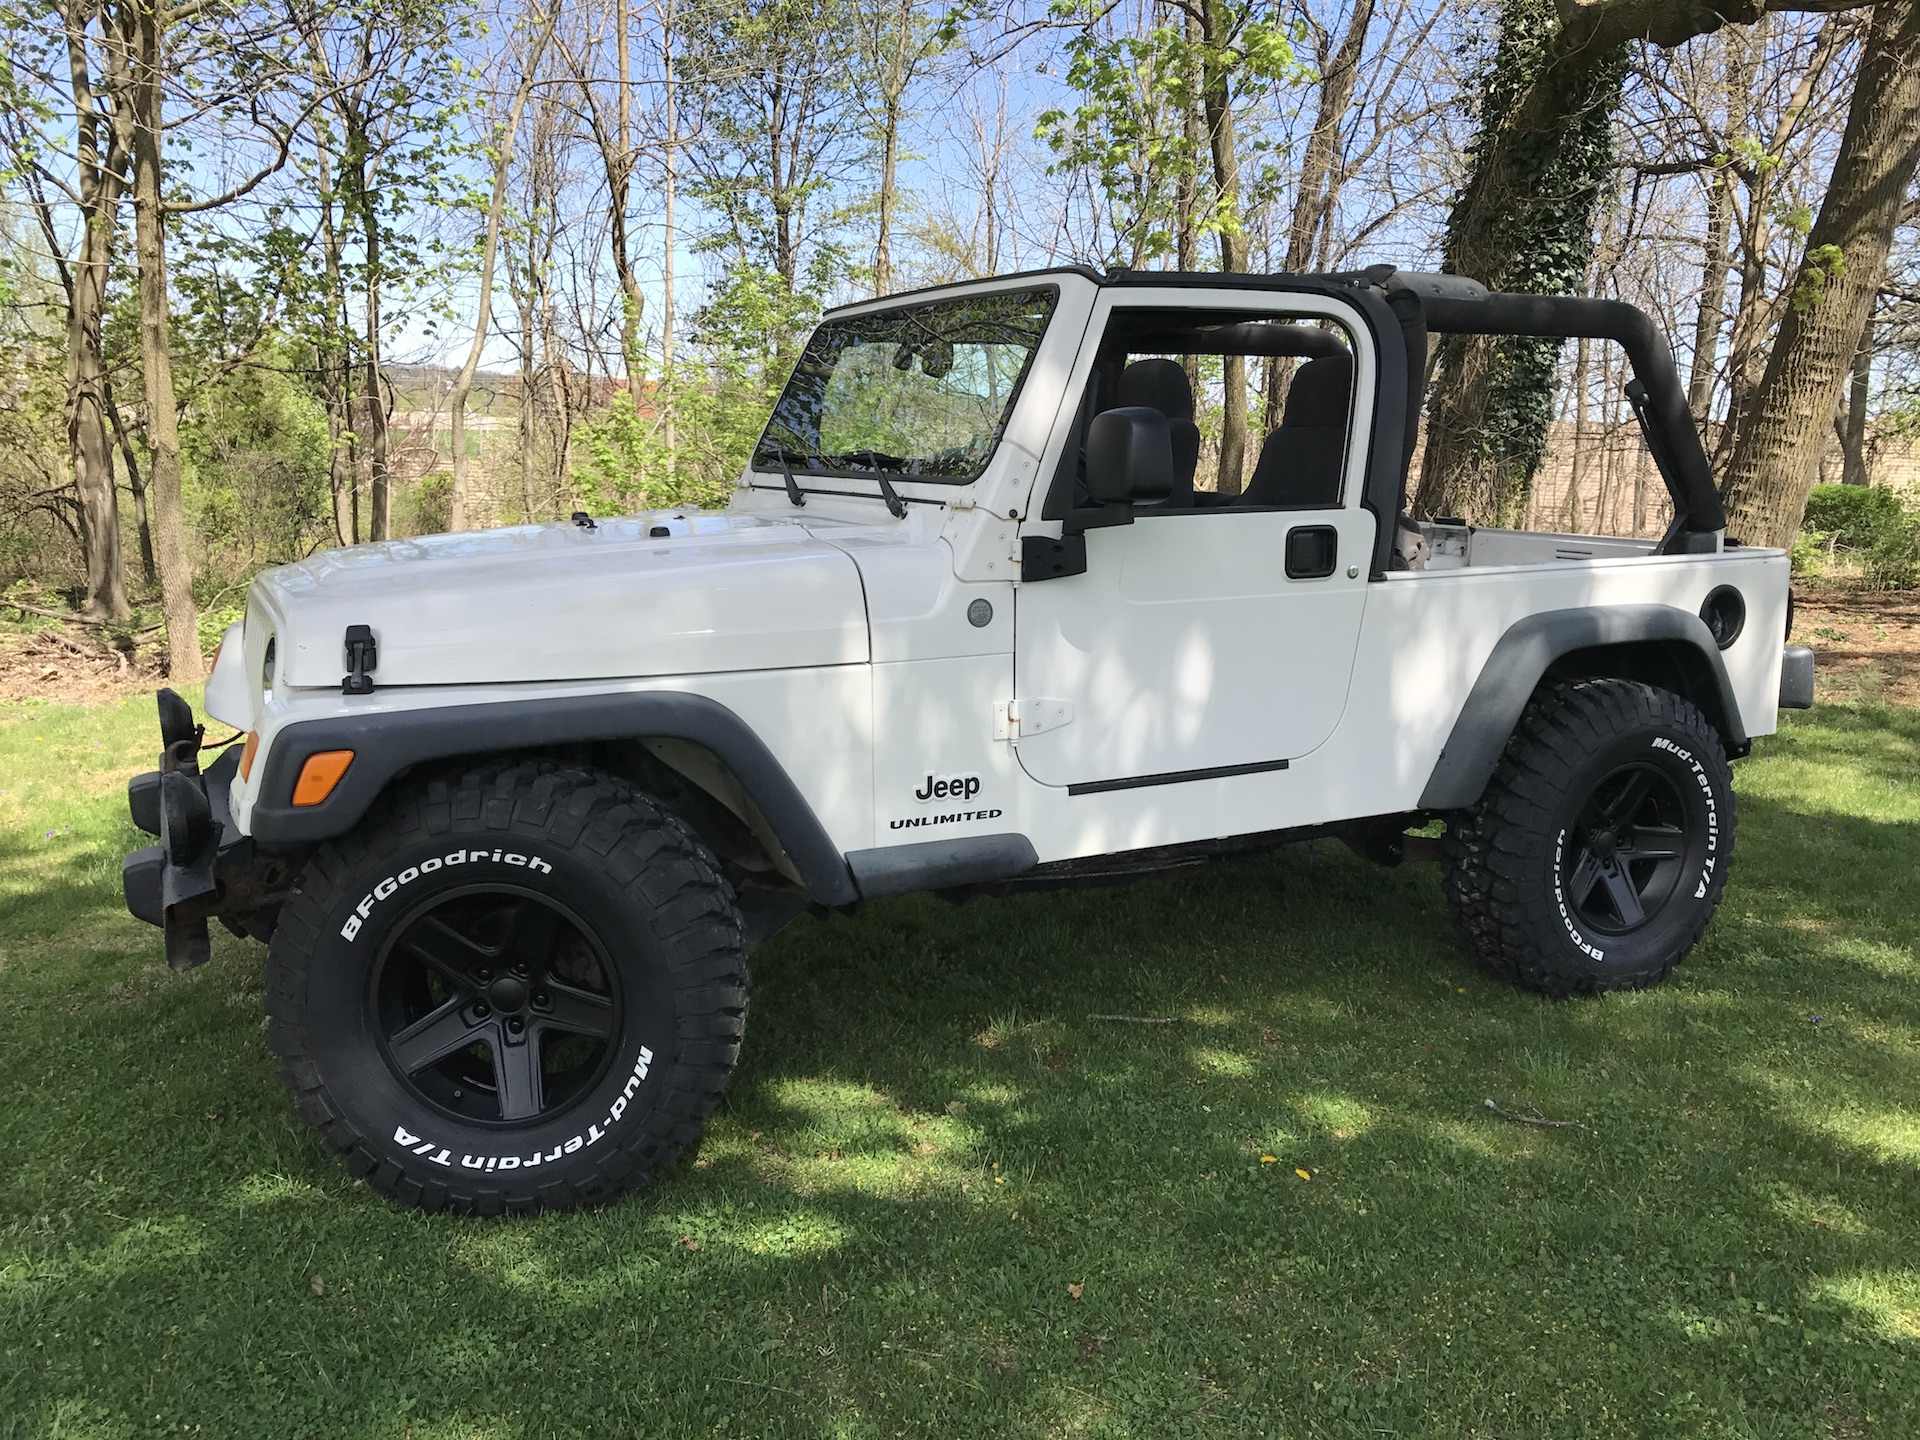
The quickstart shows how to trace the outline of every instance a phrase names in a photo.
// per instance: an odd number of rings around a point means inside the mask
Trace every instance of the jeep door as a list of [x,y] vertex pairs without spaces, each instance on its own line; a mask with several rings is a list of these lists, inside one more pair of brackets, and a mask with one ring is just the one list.
[[[1131,287],[1101,295],[1080,363],[1054,452],[1059,459],[1046,513],[1064,513],[1068,533],[1087,515],[1082,437],[1092,414],[1123,404],[1146,403],[1169,412],[1181,409],[1181,372],[1201,377],[1193,421],[1169,414],[1177,469],[1197,450],[1193,492],[1133,509],[1132,522],[1085,528],[1085,572],[1023,582],[1017,593],[1015,668],[1019,763],[1039,783],[1089,792],[1281,770],[1328,739],[1344,711],[1365,598],[1376,525],[1359,501],[1367,434],[1376,362],[1368,336],[1339,301],[1322,296]],[[1244,474],[1252,487],[1238,497],[1218,492],[1226,361],[1221,354],[1179,355],[1177,348],[1236,344],[1300,352],[1243,356],[1249,400]],[[1285,420],[1263,437],[1263,392],[1275,366]],[[1315,333],[1276,340],[1281,325]]]

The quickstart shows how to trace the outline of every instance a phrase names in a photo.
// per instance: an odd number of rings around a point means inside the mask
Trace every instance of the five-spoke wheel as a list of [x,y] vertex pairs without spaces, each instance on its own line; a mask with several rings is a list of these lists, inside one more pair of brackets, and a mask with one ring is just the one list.
[[552,899],[509,886],[458,891],[436,897],[400,924],[376,966],[372,1000],[387,1059],[404,1082],[424,1099],[466,1120],[522,1123],[564,1106],[599,1074],[620,1019],[618,974],[578,919]]
[[1563,857],[1565,892],[1579,920],[1594,933],[1612,935],[1629,933],[1648,921],[1671,897],[1681,877],[1686,850],[1685,807],[1671,778],[1651,764],[1635,761],[1610,772],[1594,787],[1572,828],[1570,851]]
[[1480,801],[1448,818],[1446,890],[1457,925],[1485,965],[1515,983],[1556,996],[1645,987],[1663,979],[1697,942],[1718,903],[1731,859],[1735,820],[1731,776],[1721,738],[1698,708],[1672,692],[1634,681],[1597,678],[1546,686],[1535,694]]
[[480,1213],[573,1207],[646,1182],[694,1140],[717,1102],[737,1056],[748,1004],[744,925],[719,863],[682,822],[625,781],[540,759],[426,778],[385,798],[350,838],[317,849],[285,910],[269,955],[269,1032],[302,1114],[359,1177],[408,1204]]

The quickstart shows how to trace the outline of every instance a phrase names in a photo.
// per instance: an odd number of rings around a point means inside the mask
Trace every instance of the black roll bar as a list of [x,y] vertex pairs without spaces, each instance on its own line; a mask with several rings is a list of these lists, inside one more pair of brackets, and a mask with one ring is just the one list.
[[1616,341],[1625,349],[1636,379],[1627,392],[1648,441],[1649,450],[1674,503],[1676,521],[1659,547],[1660,553],[1715,551],[1727,519],[1702,442],[1681,387],[1670,348],[1647,315],[1632,304],[1606,299],[1493,292],[1465,277],[1401,273],[1386,281],[1387,292],[1410,291],[1420,297],[1428,331],[1444,334],[1509,335],[1559,339],[1590,338]]

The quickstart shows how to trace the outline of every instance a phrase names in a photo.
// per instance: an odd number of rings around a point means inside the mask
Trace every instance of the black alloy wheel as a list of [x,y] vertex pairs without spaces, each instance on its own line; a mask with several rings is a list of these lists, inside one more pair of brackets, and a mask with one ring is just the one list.
[[1588,679],[1544,686],[1533,696],[1482,796],[1472,807],[1447,817],[1445,890],[1458,930],[1486,968],[1512,983],[1557,997],[1642,988],[1661,982],[1698,942],[1719,903],[1732,859],[1735,823],[1732,777],[1720,735],[1699,708],[1675,693],[1642,683],[1616,679]]
[[376,963],[370,1001],[387,1060],[403,1083],[424,1101],[469,1122],[533,1122],[565,1107],[604,1072],[621,1019],[619,974],[579,919],[556,901],[516,887],[476,887],[435,897],[401,922]]
[[1572,827],[1563,860],[1562,887],[1576,916],[1589,931],[1603,935],[1626,935],[1651,922],[1671,899],[1681,879],[1688,846],[1686,807],[1670,777],[1652,765],[1635,761],[1606,774],[1593,789]]
[[748,978],[744,924],[720,863],[687,825],[631,784],[606,773],[539,761],[491,761],[389,792],[351,834],[319,847],[307,861],[275,931],[268,958],[268,1034],[301,1114],[355,1175],[406,1205],[476,1214],[574,1209],[647,1183],[698,1138],[734,1067],[745,1028]]

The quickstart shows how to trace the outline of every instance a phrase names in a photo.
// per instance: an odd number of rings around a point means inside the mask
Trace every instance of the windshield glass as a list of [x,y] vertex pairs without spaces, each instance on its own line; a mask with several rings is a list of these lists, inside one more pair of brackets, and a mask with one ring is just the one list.
[[994,449],[1054,306],[1057,293],[1049,288],[936,301],[877,313],[824,322],[811,337],[754,453],[754,469],[779,474],[783,463],[796,473],[848,477],[878,474],[960,483],[977,478]]

